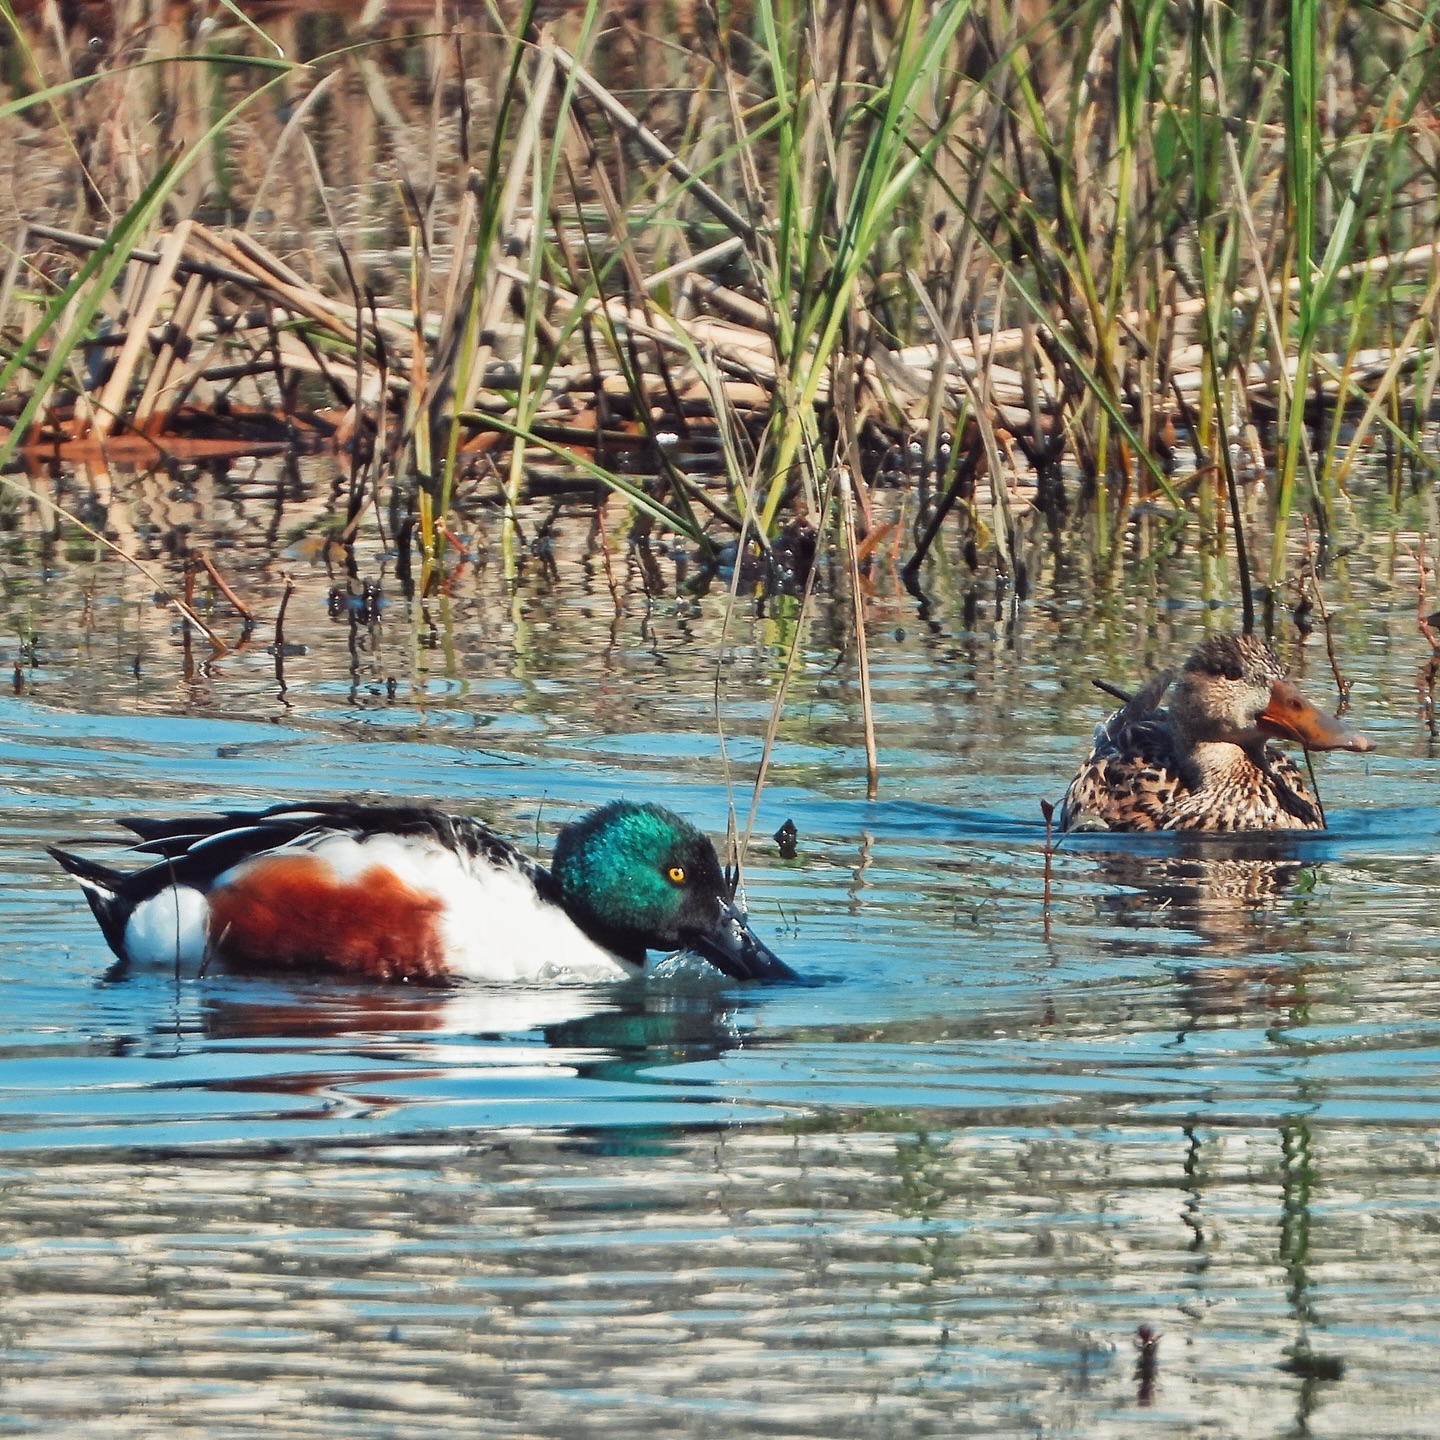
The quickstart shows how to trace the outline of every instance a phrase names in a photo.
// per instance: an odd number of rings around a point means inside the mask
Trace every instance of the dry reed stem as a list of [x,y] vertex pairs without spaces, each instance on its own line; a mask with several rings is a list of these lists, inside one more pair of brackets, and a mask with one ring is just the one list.
[[188,343],[189,331],[207,300],[210,282],[193,272],[187,278],[167,329],[129,423],[140,433],[148,433],[153,415],[158,411],[164,413],[167,397],[176,388],[168,384],[172,371],[178,362],[177,344],[184,338]]
[[464,393],[457,397],[459,411],[473,411],[482,385],[491,349],[484,337],[496,332],[513,284],[528,285],[529,274],[506,275],[498,260],[513,244],[522,251],[535,240],[535,218],[528,215],[522,223],[517,221],[523,188],[531,176],[532,159],[541,141],[545,113],[554,84],[556,64],[549,47],[543,47],[529,102],[520,125],[515,151],[507,167],[506,180],[501,199],[490,283],[481,313],[478,333],[480,340],[470,364]]
[[254,615],[247,605],[238,597],[215,565],[208,552],[202,549],[192,551],[192,558],[203,567],[216,587],[248,626],[254,624]]
[[1335,649],[1330,616],[1318,575],[1316,549],[1313,543],[1309,516],[1304,517],[1304,537],[1302,595],[1306,581],[1314,593],[1324,632],[1327,654],[1343,710],[1348,705],[1351,684],[1344,679],[1339,667]]
[[566,51],[557,46],[549,46],[547,51],[567,74],[573,74],[577,83],[589,94],[619,128],[621,134],[633,140],[685,187],[690,194],[736,235],[748,243],[753,243],[756,233],[752,225],[707,184],[696,176],[663,141],[645,126],[605,87]]
[[158,263],[147,272],[140,265],[131,268],[138,275],[144,273],[146,282],[140,301],[130,313],[125,339],[111,375],[95,402],[97,411],[91,431],[98,438],[103,438],[123,414],[129,387],[143,350],[148,346],[150,328],[162,302],[170,289],[177,265],[188,243],[192,222],[184,219],[163,241]]
[[[819,563],[809,566],[793,628],[791,642],[771,706],[745,824],[737,845],[737,866],[743,868],[759,807],[790,681],[798,662],[809,604],[820,567]],[[826,485],[820,500],[817,517],[817,533],[823,534],[834,493],[834,471],[826,476]],[[742,531],[731,593],[732,609],[741,571],[745,537]],[[746,513],[755,510],[753,488]],[[716,690],[717,720],[718,705],[719,667],[717,663]]]
[[1423,531],[1419,538],[1418,552],[1402,540],[1401,544],[1416,562],[1417,570],[1417,628],[1431,648],[1435,658],[1440,658],[1440,637],[1426,612],[1427,603],[1428,537]]
[[865,626],[864,594],[861,586],[859,550],[856,535],[854,494],[850,468],[843,464],[836,467],[841,515],[849,572],[861,706],[862,723],[866,761],[867,800],[875,800],[878,788],[878,771],[872,691],[868,658],[868,644]]

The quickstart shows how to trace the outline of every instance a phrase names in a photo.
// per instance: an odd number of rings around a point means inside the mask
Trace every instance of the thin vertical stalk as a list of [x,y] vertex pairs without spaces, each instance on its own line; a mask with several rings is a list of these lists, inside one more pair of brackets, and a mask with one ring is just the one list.
[[846,547],[851,594],[866,762],[867,799],[875,800],[878,788],[878,769],[872,695],[865,624],[864,596],[861,587],[859,559],[855,522],[855,501],[852,475],[848,466],[837,466],[841,519]]
[[472,373],[478,359],[481,319],[501,216],[504,191],[505,151],[510,112],[519,86],[521,67],[528,49],[525,37],[531,32],[536,0],[524,0],[512,47],[509,69],[500,94],[479,209],[464,320],[461,326],[449,424],[439,486],[441,517],[448,509],[461,435],[461,416],[471,388]]

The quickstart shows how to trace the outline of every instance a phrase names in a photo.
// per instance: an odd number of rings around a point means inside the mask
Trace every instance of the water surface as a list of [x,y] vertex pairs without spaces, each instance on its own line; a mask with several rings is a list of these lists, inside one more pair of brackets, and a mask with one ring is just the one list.
[[[1320,762],[1330,834],[1240,847],[1143,838],[1066,840],[1053,858],[1048,907],[1040,799],[1057,799],[1103,708],[1092,674],[1130,684],[1230,617],[1185,603],[1187,575],[1106,609],[1049,576],[1040,601],[985,597],[964,629],[960,578],[941,576],[927,616],[879,569],[869,611],[883,763],[879,800],[866,802],[853,665],[826,570],[758,815],[747,886],[756,929],[818,987],[746,990],[679,975],[630,986],[534,991],[371,989],[236,979],[105,978],[110,958],[78,892],[42,853],[45,844],[101,838],[116,817],[318,794],[423,798],[479,815],[543,855],[566,817],[617,795],[668,803],[721,835],[728,794],[714,719],[715,676],[742,816],[794,603],[748,600],[723,629],[724,593],[674,590],[685,557],[657,550],[662,592],[612,538],[613,594],[584,513],[561,516],[546,554],[507,583],[483,514],[474,519],[475,566],[423,607],[405,602],[380,547],[347,572],[317,540],[330,488],[317,473],[287,491],[273,546],[252,525],[264,474],[127,481],[137,534],[161,563],[177,510],[264,618],[249,645],[216,660],[121,566],[74,551],[44,561],[17,539],[7,565],[5,660],[21,662],[21,692],[0,700],[4,946],[0,972],[0,1407],[13,1434],[208,1435],[925,1435],[1430,1436],[1440,1427],[1432,1361],[1440,1338],[1440,999],[1434,925],[1440,802],[1412,599],[1357,556],[1338,597],[1337,648],[1354,687],[1350,717],[1381,749]],[[1282,629],[1279,641],[1302,686],[1334,703],[1324,650]],[[280,676],[269,645],[283,571],[295,578]],[[1161,1333],[1154,1376],[1137,1372],[1139,1326]],[[788,818],[799,830],[799,858],[786,862],[769,836]],[[217,599],[210,618],[233,641],[240,626]]]

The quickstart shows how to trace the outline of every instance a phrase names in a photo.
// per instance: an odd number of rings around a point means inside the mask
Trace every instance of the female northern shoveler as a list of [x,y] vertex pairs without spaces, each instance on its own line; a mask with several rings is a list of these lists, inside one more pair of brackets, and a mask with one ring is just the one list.
[[1067,790],[1061,814],[1061,830],[1180,830],[1323,829],[1324,817],[1294,764],[1267,743],[1267,736],[1293,740],[1310,749],[1372,750],[1374,744],[1315,709],[1288,680],[1270,647],[1254,637],[1217,636],[1202,643],[1187,660],[1166,710],[1158,707],[1174,673],[1162,672],[1096,729],[1094,747]]
[[480,823],[427,808],[319,803],[193,819],[123,821],[142,840],[131,852],[161,857],[143,869],[125,874],[54,848],[49,853],[81,883],[107,941],[122,962],[162,964],[200,973],[208,964],[249,971],[326,971],[365,980],[441,983],[453,979],[520,982],[618,979],[639,973],[647,950],[693,950],[728,976],[749,981],[798,978],[751,933],[731,900],[713,844],[689,823],[662,807],[618,801],[561,830],[548,873]]

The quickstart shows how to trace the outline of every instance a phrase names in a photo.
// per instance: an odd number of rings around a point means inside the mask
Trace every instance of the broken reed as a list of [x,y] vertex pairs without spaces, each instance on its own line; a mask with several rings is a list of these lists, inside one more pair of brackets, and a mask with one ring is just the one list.
[[[1421,108],[1435,89],[1434,7],[1132,0],[1058,5],[760,0],[744,14],[747,32],[696,33],[680,60],[691,83],[684,108],[665,104],[675,75],[656,71],[655,104],[617,96],[602,78],[619,59],[594,0],[555,37],[534,34],[528,4],[508,30],[452,31],[278,59],[239,21],[186,58],[223,94],[251,87],[203,141],[158,171],[62,285],[16,256],[0,305],[7,389],[26,394],[0,455],[7,459],[44,415],[97,435],[151,423],[166,322],[215,351],[187,380],[190,399],[249,393],[258,407],[292,404],[296,377],[318,378],[341,411],[352,454],[350,527],[365,522],[364,498],[388,488],[414,513],[426,575],[444,568],[447,521],[460,473],[489,468],[511,513],[538,457],[568,463],[703,550],[741,526],[761,546],[793,515],[838,525],[821,479],[839,464],[852,476],[857,541],[871,529],[876,481],[913,486],[911,572],[953,533],[966,557],[1014,570],[1018,519],[1038,508],[1054,535],[1109,585],[1147,561],[1145,531],[1192,536],[1207,560],[1207,594],[1233,592],[1227,554],[1247,526],[1270,531],[1269,586],[1285,578],[1291,512],[1303,507],[1330,536],[1342,487],[1377,430],[1397,457],[1391,493],[1431,480],[1423,433],[1439,368],[1433,333],[1440,273],[1428,248],[1436,195]],[[380,307],[333,216],[321,228],[339,266],[319,279],[299,275],[257,236],[155,234],[182,171],[233,127],[233,116],[283,79],[291,108],[266,180],[284,153],[330,216],[306,129],[339,74],[364,73],[408,46],[423,46],[433,102],[394,167],[412,248],[408,294]],[[172,84],[174,67],[130,48],[91,76],[46,85],[44,46],[3,3],[15,73],[36,87],[0,108],[0,122],[51,111],[60,126],[135,74]],[[715,439],[726,470],[719,488],[690,477],[670,457],[698,428]],[[174,263],[165,283],[116,290],[145,244]],[[85,362],[104,322],[125,339],[102,388]],[[648,483],[618,471],[609,456],[641,439],[659,468]],[[199,304],[188,282],[204,272],[187,247],[197,235],[215,273]],[[442,154],[453,148],[469,178],[445,175]],[[260,87],[243,78],[263,63],[281,73]],[[451,264],[436,262],[439,235],[453,239]],[[918,463],[886,467],[895,449]]]

